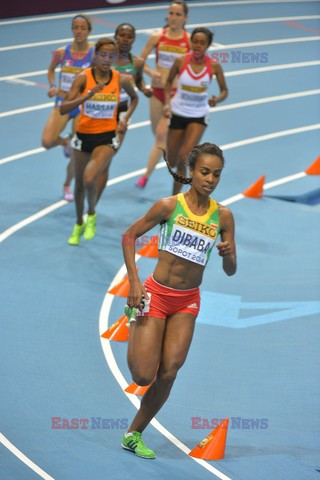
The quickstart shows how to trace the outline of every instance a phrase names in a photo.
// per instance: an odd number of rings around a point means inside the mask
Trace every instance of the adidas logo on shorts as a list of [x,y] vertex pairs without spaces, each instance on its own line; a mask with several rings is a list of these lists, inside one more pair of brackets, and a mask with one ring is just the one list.
[[198,308],[198,305],[195,303],[188,305],[187,309],[188,308]]

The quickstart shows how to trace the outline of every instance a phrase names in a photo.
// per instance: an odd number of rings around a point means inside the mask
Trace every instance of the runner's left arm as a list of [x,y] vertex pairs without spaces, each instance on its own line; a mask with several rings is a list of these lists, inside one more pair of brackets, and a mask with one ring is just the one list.
[[130,104],[128,109],[122,117],[118,124],[118,126],[117,130],[121,133],[125,133],[127,126],[128,122],[136,107],[138,103],[138,96],[135,91],[133,87],[126,77],[125,76],[120,74],[119,78],[119,82],[120,88],[122,88],[126,91],[130,98]]
[[213,71],[216,76],[220,91],[220,95],[218,96],[212,96],[210,97],[208,102],[211,107],[213,107],[218,103],[222,102],[223,101],[227,98],[228,94],[228,90],[225,79],[222,67],[221,67],[220,63],[218,63],[212,62],[212,65]]

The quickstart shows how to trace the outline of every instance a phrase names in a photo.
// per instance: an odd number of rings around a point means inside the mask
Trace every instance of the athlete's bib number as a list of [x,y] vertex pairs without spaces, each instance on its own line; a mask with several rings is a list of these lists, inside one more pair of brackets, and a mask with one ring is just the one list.
[[196,233],[191,230],[174,224],[170,238],[166,247],[166,251],[180,257],[198,264],[205,266],[207,261],[208,255],[214,244],[215,240],[198,232]]
[[84,114],[89,117],[99,119],[109,119],[113,118],[114,114],[117,104],[117,102],[111,102],[91,101],[89,100],[84,103]]

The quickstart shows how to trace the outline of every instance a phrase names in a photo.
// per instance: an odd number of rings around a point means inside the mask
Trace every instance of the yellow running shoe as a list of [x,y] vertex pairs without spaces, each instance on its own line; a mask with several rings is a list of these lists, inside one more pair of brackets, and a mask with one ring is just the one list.
[[87,221],[85,225],[84,231],[84,235],[83,235],[85,240],[90,240],[95,236],[96,232],[96,214],[92,214],[94,215],[88,215]]
[[83,232],[84,232],[85,225],[84,223],[81,225],[75,224],[73,231],[68,241],[69,245],[76,246],[80,243],[80,238]]

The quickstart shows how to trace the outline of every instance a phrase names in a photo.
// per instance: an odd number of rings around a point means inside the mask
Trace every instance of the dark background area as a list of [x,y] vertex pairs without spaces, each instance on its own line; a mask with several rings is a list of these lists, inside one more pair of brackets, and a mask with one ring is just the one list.
[[3,0],[0,4],[0,18],[18,17],[30,15],[45,14],[60,12],[77,11],[83,11],[98,8],[109,8],[121,6],[129,6],[149,3],[159,3],[146,0],[126,0],[122,1],[93,0],[57,0],[53,1],[33,0],[29,1],[17,0],[9,2],[7,0]]

